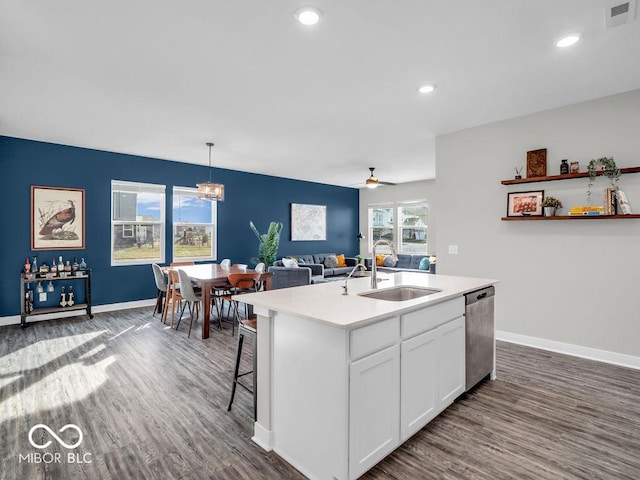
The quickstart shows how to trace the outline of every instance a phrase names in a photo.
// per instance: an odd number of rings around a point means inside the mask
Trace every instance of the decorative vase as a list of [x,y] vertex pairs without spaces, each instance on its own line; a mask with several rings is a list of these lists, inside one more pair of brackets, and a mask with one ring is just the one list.
[[544,215],[545,216],[547,217],[556,215],[556,207],[543,207]]

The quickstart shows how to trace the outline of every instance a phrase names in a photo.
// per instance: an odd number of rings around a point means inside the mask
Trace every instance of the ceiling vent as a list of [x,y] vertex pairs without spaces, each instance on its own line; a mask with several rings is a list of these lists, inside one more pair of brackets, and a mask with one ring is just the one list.
[[607,29],[632,22],[634,20],[636,7],[636,0],[629,0],[625,1],[615,0],[610,0],[608,5],[605,10],[605,26]]

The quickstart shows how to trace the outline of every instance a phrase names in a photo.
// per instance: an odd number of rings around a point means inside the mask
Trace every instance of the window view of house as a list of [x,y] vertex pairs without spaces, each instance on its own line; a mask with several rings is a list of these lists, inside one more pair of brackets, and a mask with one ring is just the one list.
[[173,259],[182,261],[187,260],[216,260],[216,212],[217,202],[199,199],[196,194],[196,189],[184,187],[173,187]]
[[112,185],[112,236],[111,261],[112,265],[118,265],[143,264],[164,261],[165,186],[113,180]]
[[[396,204],[377,205],[369,207],[369,235],[370,241],[369,250],[378,239],[385,239],[393,243],[398,253],[415,254],[427,254],[427,224],[428,208],[426,202],[404,202]],[[387,251],[384,247],[379,251]]]

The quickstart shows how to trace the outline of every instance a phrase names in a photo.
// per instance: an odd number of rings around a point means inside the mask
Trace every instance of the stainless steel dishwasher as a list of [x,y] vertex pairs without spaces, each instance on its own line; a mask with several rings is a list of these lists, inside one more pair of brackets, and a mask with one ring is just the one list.
[[466,377],[465,392],[470,389],[492,372],[494,363],[494,348],[495,340],[494,317],[494,304],[495,288],[492,286],[465,294],[465,326],[466,348]]

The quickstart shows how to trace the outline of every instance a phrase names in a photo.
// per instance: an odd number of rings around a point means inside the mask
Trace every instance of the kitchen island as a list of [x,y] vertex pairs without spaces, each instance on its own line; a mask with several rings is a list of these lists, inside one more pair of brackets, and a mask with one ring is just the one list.
[[[378,294],[395,293],[396,287],[413,287],[402,292],[425,296],[396,301],[365,296],[372,291],[369,278],[351,278],[348,283],[348,295],[343,295],[343,281],[283,289],[236,296],[238,300],[253,305],[258,318],[257,353],[257,416],[253,440],[263,448],[274,451],[311,479],[344,480],[358,478],[434,418],[465,391],[465,294],[496,284],[496,280],[402,272],[393,274],[379,274]],[[491,376],[495,379],[495,360]]]

